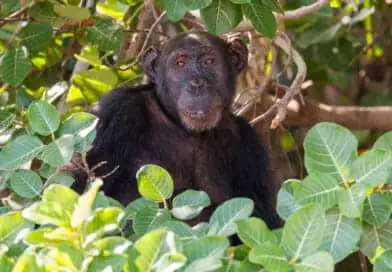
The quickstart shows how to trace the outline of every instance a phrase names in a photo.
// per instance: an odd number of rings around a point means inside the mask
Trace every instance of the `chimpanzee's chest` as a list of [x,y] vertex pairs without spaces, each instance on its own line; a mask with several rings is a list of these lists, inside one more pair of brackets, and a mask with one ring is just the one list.
[[233,183],[235,174],[234,159],[230,151],[234,147],[230,135],[223,135],[210,132],[205,134],[195,135],[190,135],[186,131],[169,129],[166,130],[162,128],[161,131],[155,132],[146,136],[138,157],[136,165],[137,168],[145,164],[156,164],[161,166],[168,170],[172,177],[175,185],[175,194],[188,189],[202,190],[207,192],[214,204],[222,202],[233,196]]

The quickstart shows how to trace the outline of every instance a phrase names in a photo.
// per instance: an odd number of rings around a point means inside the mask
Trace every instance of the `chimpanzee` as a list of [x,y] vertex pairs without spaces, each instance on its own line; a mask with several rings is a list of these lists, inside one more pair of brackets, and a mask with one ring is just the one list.
[[101,99],[96,111],[99,121],[97,127],[97,135],[92,148],[87,157],[88,165],[93,166],[102,161],[108,161],[96,170],[96,176],[104,175],[119,166],[116,171],[104,179],[103,189],[106,194],[125,204],[139,197],[135,175],[138,169],[145,164],[157,164],[167,169],[172,176],[175,184],[175,194],[187,189],[205,190],[211,198],[212,207],[204,213],[204,220],[217,205],[230,198],[237,196],[253,198],[255,205],[255,215],[262,217],[271,228],[277,227],[279,223],[274,210],[274,195],[267,155],[254,129],[242,118],[235,115],[230,111],[236,85],[236,76],[247,66],[248,49],[239,39],[229,43],[216,36],[203,32],[181,33],[166,43],[161,50],[151,49],[144,55],[144,69],[150,84],[136,87],[119,87]]

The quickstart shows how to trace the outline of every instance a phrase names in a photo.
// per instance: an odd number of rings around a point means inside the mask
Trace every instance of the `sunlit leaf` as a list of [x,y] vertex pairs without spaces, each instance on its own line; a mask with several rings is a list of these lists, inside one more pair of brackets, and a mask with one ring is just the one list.
[[247,245],[252,248],[260,245],[269,241],[273,243],[279,243],[275,236],[268,228],[265,222],[259,218],[251,217],[253,218],[249,218],[237,221],[236,222],[238,230],[237,232],[242,242],[243,242]]
[[197,191],[190,189],[174,197],[173,202],[173,207],[171,211],[173,215],[177,218],[181,220],[188,220],[193,218],[199,215],[203,208],[207,207],[211,204],[208,196],[205,192],[201,191]]
[[249,260],[254,263],[262,264],[268,271],[281,272],[285,272],[289,271],[290,267],[289,263],[285,255],[283,250],[277,245],[270,242],[267,242],[256,247],[252,248],[249,254]]
[[298,272],[333,272],[334,270],[334,260],[330,254],[326,252],[318,252],[314,254],[306,257],[299,263],[295,265],[295,271]]

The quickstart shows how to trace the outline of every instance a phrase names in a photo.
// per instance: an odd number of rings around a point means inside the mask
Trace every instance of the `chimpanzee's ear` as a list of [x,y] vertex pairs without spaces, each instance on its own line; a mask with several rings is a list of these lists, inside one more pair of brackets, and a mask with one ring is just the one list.
[[156,70],[157,60],[159,59],[160,55],[160,51],[154,48],[150,48],[144,55],[143,60],[143,65],[144,71],[148,77],[150,81],[155,82],[156,80],[157,73]]
[[234,68],[237,73],[241,72],[247,65],[248,63],[248,49],[246,45],[239,39],[236,39],[229,43],[229,52]]

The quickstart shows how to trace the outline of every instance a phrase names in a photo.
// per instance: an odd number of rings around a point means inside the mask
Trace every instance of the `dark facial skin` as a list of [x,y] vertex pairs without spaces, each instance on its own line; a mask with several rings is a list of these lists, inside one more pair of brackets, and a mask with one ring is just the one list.
[[248,52],[246,47],[241,41],[237,40],[232,43],[227,43],[219,38],[204,32],[193,32],[180,35],[165,45],[162,51],[150,50],[144,57],[144,69],[149,78],[156,86],[158,98],[168,114],[183,125],[186,129],[194,131],[203,131],[211,129],[217,125],[225,113],[229,112],[235,91],[236,75],[246,66]]

